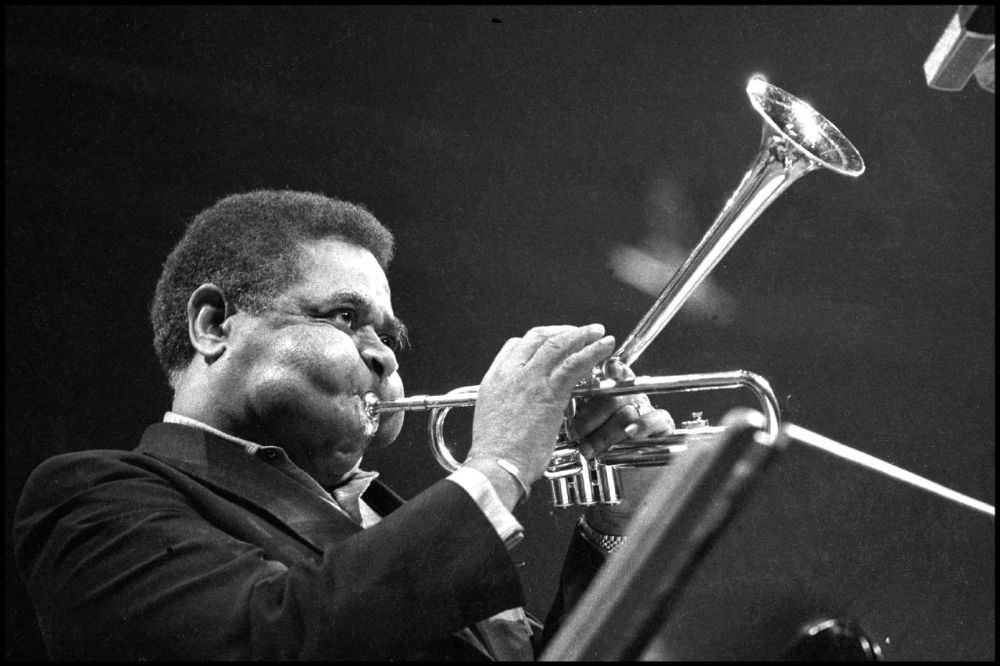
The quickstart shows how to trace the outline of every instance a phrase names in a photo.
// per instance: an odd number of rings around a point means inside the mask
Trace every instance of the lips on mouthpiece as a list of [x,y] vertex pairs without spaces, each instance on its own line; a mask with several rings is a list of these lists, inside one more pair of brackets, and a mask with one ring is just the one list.
[[374,408],[378,403],[378,395],[370,391],[360,397],[358,405],[361,424],[367,437],[374,437],[378,430],[380,423],[380,418]]

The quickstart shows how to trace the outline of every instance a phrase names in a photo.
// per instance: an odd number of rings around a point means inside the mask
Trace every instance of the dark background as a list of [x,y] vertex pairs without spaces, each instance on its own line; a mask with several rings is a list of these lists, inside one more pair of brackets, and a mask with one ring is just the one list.
[[[10,549],[10,516],[30,468],[52,454],[92,447],[130,448],[171,401],[154,357],[146,309],[163,261],[192,215],[226,194],[263,186],[313,190],[364,203],[397,234],[400,250],[390,273],[397,313],[411,326],[414,345],[401,359],[409,393],[437,393],[479,381],[502,342],[536,324],[603,322],[621,341],[645,312],[671,271],[646,276],[657,287],[645,292],[628,284],[612,258],[616,246],[633,246],[663,259],[670,248],[690,250],[717,214],[756,153],[761,124],[742,91],[755,72],[813,104],[843,130],[864,155],[869,170],[858,180],[823,171],[806,176],[774,203],[721,263],[707,284],[634,366],[641,375],[748,369],[768,377],[780,397],[785,418],[991,504],[994,500],[995,97],[971,82],[961,93],[931,90],[921,67],[957,7],[948,6],[730,7],[9,7],[6,14],[6,648],[8,660],[44,655]],[[552,509],[541,483],[518,513],[529,537],[518,549],[531,611],[543,613],[551,599],[563,548],[577,512]],[[368,462],[407,497],[445,475],[426,450],[424,415],[410,415],[400,441]],[[704,394],[707,416],[721,417],[722,399]]]

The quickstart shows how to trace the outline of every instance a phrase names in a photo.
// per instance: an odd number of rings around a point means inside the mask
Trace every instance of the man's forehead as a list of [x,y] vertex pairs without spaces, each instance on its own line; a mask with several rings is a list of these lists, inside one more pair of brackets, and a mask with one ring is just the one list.
[[351,241],[338,237],[328,237],[326,238],[300,241],[299,245],[304,256],[318,262],[335,261],[342,261],[349,257],[355,261],[376,266],[381,271],[378,261],[370,250]]
[[302,309],[349,307],[375,315],[394,319],[392,307],[390,289],[386,275],[372,253],[364,248],[337,238],[332,238],[300,243],[299,264],[299,278],[285,293],[285,297],[290,299]]
[[364,248],[339,239],[332,238],[303,243],[300,258],[303,281],[312,283],[317,287],[322,285],[329,289],[339,289],[361,293],[368,293],[371,298],[383,298],[389,296],[389,288],[387,276],[372,253]]

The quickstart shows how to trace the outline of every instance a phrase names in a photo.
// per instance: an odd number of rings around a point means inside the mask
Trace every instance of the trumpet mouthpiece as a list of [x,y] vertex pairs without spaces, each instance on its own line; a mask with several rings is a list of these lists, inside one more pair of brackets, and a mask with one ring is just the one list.
[[375,392],[370,391],[363,394],[362,399],[364,404],[364,408],[369,418],[373,419],[378,415],[379,397]]

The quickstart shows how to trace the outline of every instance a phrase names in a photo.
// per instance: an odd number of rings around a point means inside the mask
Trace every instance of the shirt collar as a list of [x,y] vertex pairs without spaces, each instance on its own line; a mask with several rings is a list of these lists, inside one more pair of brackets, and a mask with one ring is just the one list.
[[164,414],[163,421],[167,423],[173,423],[196,428],[209,432],[219,437],[236,443],[242,446],[249,454],[255,454],[263,447],[255,443],[226,433],[196,419],[172,412],[168,411]]

